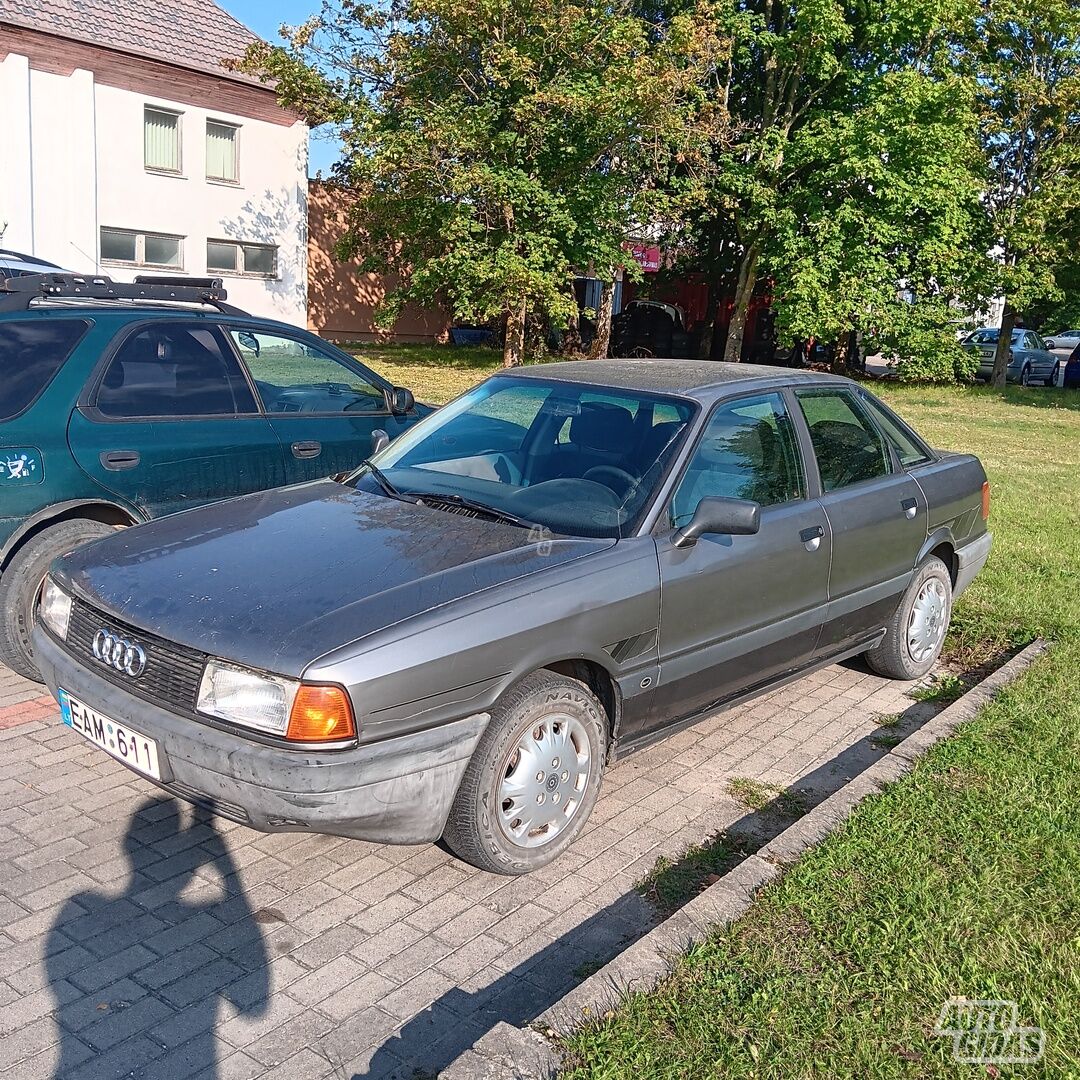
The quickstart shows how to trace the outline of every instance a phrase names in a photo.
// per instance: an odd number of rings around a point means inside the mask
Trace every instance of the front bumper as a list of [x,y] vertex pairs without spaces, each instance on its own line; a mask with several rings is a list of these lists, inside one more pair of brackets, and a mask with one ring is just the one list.
[[991,532],[986,532],[972,542],[956,549],[957,571],[956,580],[953,590],[954,597],[963,592],[982,568],[987,560],[992,546],[992,536]]
[[172,713],[125,692],[76,660],[39,626],[34,630],[33,649],[40,672],[55,697],[60,686],[90,706],[157,741],[162,778],[160,788],[260,831],[314,831],[383,843],[404,844],[431,842],[441,835],[465,768],[491,716],[480,712],[436,728],[340,751],[290,750],[264,745]]

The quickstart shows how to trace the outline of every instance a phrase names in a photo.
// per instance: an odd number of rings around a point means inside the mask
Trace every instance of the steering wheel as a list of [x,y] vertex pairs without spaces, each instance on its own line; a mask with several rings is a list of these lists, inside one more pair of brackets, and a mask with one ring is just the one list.
[[343,406],[341,412],[347,412],[362,409],[365,411],[377,411],[379,407],[375,399],[365,394],[360,394],[355,391],[351,391],[356,395],[356,399]]
[[[587,470],[583,475],[583,479],[603,484],[624,499],[635,489],[639,480],[627,471],[617,466],[611,465],[598,465]],[[614,479],[619,486],[615,487],[604,478],[606,476]]]

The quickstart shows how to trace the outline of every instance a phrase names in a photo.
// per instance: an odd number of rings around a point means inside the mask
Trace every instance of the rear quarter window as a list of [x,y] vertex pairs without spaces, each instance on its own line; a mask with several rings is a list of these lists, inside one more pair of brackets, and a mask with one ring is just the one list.
[[12,419],[27,409],[46,387],[71,354],[90,326],[87,321],[75,319],[35,319],[0,321],[0,421]]

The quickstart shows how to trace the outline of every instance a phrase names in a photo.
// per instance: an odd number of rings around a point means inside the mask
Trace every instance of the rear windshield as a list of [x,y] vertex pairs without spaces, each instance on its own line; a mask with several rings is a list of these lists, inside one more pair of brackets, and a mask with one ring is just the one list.
[[75,319],[44,319],[36,318],[0,322],[0,421],[11,419],[25,410],[45,388],[87,331],[90,323]]

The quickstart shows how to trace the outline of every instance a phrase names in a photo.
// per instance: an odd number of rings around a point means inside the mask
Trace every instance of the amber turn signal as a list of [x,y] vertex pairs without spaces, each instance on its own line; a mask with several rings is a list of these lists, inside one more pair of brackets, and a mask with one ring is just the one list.
[[990,512],[990,485],[988,481],[984,481],[982,488],[982,494],[981,515],[983,520],[987,520]]
[[291,740],[310,742],[340,741],[354,737],[356,733],[354,717],[348,696],[341,687],[301,685],[296,695],[291,711],[286,737]]

